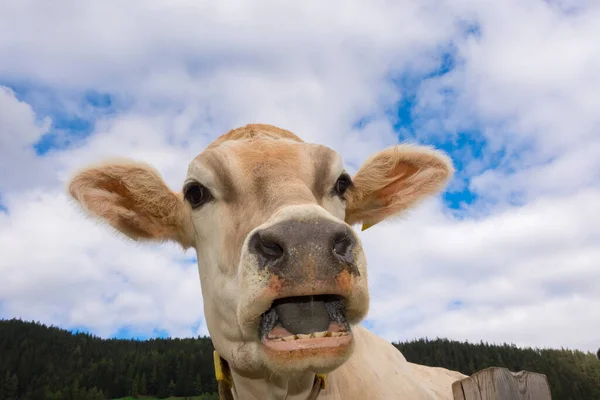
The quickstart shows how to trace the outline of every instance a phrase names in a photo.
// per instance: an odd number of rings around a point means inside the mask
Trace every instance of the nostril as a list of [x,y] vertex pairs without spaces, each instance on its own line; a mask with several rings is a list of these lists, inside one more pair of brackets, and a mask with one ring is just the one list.
[[269,260],[276,260],[282,257],[284,253],[283,248],[276,241],[263,236],[258,233],[254,236],[254,240],[253,246],[257,253],[262,256]]
[[278,244],[274,242],[270,241],[260,241],[261,250],[260,248],[260,250],[262,254],[268,257],[275,259],[279,258],[283,255],[283,251],[282,247]]
[[332,249],[335,255],[348,261],[350,261],[351,257],[351,252],[353,244],[354,246],[354,241],[345,233],[339,233],[334,236]]

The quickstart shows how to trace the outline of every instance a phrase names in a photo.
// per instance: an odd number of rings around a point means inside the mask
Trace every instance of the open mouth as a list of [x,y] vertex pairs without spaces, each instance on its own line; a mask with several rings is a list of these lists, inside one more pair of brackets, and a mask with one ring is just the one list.
[[351,341],[351,329],[346,319],[344,300],[341,296],[329,295],[320,295],[316,296],[304,296],[283,298],[274,301],[270,308],[261,317],[259,331],[260,336],[263,343],[274,350],[297,350],[311,348],[335,347],[347,344]]

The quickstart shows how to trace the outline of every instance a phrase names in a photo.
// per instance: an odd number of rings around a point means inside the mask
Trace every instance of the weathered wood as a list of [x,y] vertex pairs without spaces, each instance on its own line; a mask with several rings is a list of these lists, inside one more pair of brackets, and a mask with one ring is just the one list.
[[522,371],[514,373],[505,368],[493,367],[477,372],[470,377],[454,382],[452,386],[454,400],[551,400],[551,393],[546,375],[526,371]]

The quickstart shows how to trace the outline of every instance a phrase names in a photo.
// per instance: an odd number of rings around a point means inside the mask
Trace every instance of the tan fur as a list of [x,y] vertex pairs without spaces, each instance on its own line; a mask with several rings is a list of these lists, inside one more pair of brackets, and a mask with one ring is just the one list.
[[353,224],[361,222],[376,223],[395,215],[415,205],[426,196],[434,194],[442,189],[454,172],[451,161],[441,153],[427,148],[408,145],[401,145],[379,152],[366,161],[353,178],[355,186],[348,191],[348,205],[346,213],[346,222]]
[[178,242],[185,248],[192,246],[191,226],[187,218],[188,210],[182,200],[182,195],[169,190],[157,171],[147,164],[128,160],[114,160],[93,166],[89,166],[77,174],[69,183],[69,194],[91,213],[103,219],[115,228],[135,240],[141,239],[163,241],[169,240]]
[[268,124],[248,124],[246,126],[234,129],[222,135],[214,141],[207,147],[208,149],[216,147],[227,141],[244,140],[259,138],[282,139],[290,139],[299,142],[303,142],[300,138],[291,132]]
[[[185,248],[193,246],[197,254],[205,317],[214,346],[231,366],[238,399],[304,399],[310,390],[315,370],[330,372],[328,386],[318,399],[370,398],[451,399],[451,382],[463,376],[457,372],[412,365],[391,345],[358,325],[367,313],[369,303],[366,260],[359,238],[353,251],[358,275],[340,274],[330,279],[314,279],[314,262],[307,253],[306,268],[297,269],[302,279],[287,283],[259,268],[257,259],[248,249],[248,242],[253,232],[290,220],[326,220],[336,224],[375,223],[398,214],[424,198],[441,190],[453,173],[451,161],[443,154],[427,148],[404,145],[384,150],[368,159],[353,178],[354,183],[342,200],[331,190],[344,168],[339,154],[323,146],[304,142],[291,132],[268,125],[254,124],[230,131],[219,137],[190,163],[186,183],[195,182],[205,186],[215,199],[193,210],[181,194],[170,190],[156,171],[146,164],[121,160],[88,167],[75,175],[69,186],[69,193],[91,214],[102,219],[119,231],[136,240],[176,241]],[[353,327],[354,337],[351,348],[327,355],[312,352],[283,355],[266,352],[257,338],[258,319],[276,297],[335,292],[346,297],[346,316]]]

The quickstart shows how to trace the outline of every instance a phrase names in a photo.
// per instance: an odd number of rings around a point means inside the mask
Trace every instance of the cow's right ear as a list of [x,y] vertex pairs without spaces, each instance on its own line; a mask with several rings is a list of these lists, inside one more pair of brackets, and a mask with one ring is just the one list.
[[160,241],[175,241],[185,249],[193,246],[194,238],[189,206],[184,203],[183,196],[170,190],[157,171],[147,164],[128,160],[120,160],[88,167],[78,172],[69,183],[68,189],[70,194],[84,210],[106,222],[122,233],[135,240]]

